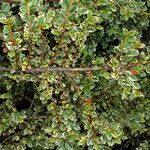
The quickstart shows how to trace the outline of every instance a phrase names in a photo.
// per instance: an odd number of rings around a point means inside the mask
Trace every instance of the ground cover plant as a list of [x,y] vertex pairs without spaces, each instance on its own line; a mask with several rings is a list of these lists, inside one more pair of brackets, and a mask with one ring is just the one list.
[[90,150],[117,150],[121,149],[142,150],[149,150],[150,102],[150,18],[150,0],[1,0],[0,3],[0,150]]

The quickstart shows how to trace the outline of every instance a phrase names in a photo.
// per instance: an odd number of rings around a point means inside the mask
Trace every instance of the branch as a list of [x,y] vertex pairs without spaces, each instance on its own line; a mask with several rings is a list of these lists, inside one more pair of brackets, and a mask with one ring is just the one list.
[[[20,70],[14,70],[14,73],[20,74],[23,73],[28,74],[32,74],[36,73],[35,74],[47,72],[81,72],[92,71],[101,70],[102,68],[97,67],[93,68],[95,67],[91,68],[62,68],[56,67],[58,68],[34,68],[30,70],[24,70],[26,71]],[[0,72],[11,72],[12,69],[4,67],[0,67]],[[110,71],[112,69],[107,66],[104,66],[104,68],[106,71]]]
[[140,62],[134,63],[133,63],[123,67],[124,68],[125,67],[127,69],[132,69],[130,68],[135,67],[139,65],[145,65],[150,64],[150,61],[149,61],[145,63]]
[[3,144],[10,139],[19,134],[23,132],[24,130],[24,129],[20,131],[11,135],[5,139],[4,138],[4,142],[3,140],[1,144]]

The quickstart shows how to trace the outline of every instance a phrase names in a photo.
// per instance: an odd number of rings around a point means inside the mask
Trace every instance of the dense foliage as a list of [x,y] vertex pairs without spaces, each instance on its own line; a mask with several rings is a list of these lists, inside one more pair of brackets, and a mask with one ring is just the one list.
[[[48,150],[52,149],[63,150],[108,150],[115,149],[116,145],[143,134],[147,137],[149,136],[150,116],[150,94],[150,22],[150,0],[47,0],[1,0],[0,3],[0,150]],[[136,150],[148,150],[148,137],[144,138],[142,142],[136,143],[137,141],[132,142]],[[128,146],[124,145],[125,149]]]

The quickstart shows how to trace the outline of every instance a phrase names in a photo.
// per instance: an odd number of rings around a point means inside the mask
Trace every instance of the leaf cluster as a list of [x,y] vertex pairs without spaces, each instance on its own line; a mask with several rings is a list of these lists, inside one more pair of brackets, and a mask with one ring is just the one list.
[[[150,107],[149,87],[150,81],[150,42],[149,38],[150,18],[150,0],[64,0],[57,1],[52,0],[6,0],[0,2],[0,105],[0,150],[25,150],[29,149],[38,150],[44,149],[69,150],[82,150],[86,149],[93,150],[111,150],[117,144],[121,144],[122,141],[129,139],[143,133],[149,135]],[[148,141],[144,141],[135,149],[140,150],[148,147]]]

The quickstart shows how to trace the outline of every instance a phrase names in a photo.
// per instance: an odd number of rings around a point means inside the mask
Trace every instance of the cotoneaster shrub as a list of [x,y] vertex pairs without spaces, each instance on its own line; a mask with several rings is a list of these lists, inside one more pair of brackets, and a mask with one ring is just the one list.
[[[130,139],[140,134],[149,135],[150,116],[149,118],[150,109],[149,96],[150,90],[149,86],[150,82],[150,42],[149,38],[150,20],[150,0],[48,0],[1,0],[0,3],[0,102],[0,150],[48,150],[52,149],[61,150],[111,150],[117,144],[121,144],[122,141]],[[148,141],[145,140],[135,148],[147,150]]]

